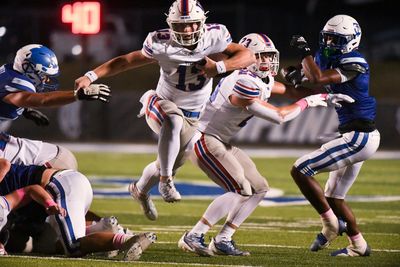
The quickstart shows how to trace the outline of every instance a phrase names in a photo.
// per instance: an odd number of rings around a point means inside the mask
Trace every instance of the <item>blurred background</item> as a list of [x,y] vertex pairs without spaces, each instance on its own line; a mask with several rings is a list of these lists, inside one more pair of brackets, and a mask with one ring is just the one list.
[[[209,12],[207,22],[227,25],[236,43],[245,33],[260,32],[267,34],[274,42],[280,53],[280,67],[298,63],[300,59],[289,47],[289,40],[293,34],[301,34],[307,39],[313,49],[318,47],[318,34],[328,19],[337,14],[345,14],[353,16],[360,24],[362,31],[362,37],[360,49],[369,62],[371,70],[371,94],[378,99],[377,125],[382,135],[381,148],[388,149],[400,149],[400,84],[400,24],[395,1],[371,0],[339,0],[333,1],[309,0],[251,1],[229,0],[208,1],[204,0],[200,2]],[[99,30],[94,34],[81,34],[73,33],[74,25],[82,23],[77,12],[70,10],[68,21],[62,20],[62,11],[65,6],[72,6],[78,1],[59,1],[55,0],[41,1],[3,0],[0,9],[0,63],[12,62],[16,51],[21,47],[30,43],[40,43],[53,49],[59,60],[61,70],[60,89],[65,90],[73,88],[74,80],[92,68],[117,55],[140,49],[148,32],[168,27],[165,21],[168,9],[173,1],[167,0],[137,1],[123,1],[113,0],[93,1],[99,3],[100,11]],[[87,103],[75,103],[59,109],[43,110],[51,120],[51,125],[46,128],[40,128],[22,118],[14,122],[0,125],[0,130],[5,130],[16,136],[60,142],[121,142],[154,143],[156,139],[146,124],[143,118],[139,119],[136,115],[140,109],[139,98],[146,90],[155,88],[159,77],[159,69],[157,64],[126,72],[114,77],[98,81],[110,85],[113,91],[113,99],[109,104]],[[314,109],[307,112],[292,122],[279,126],[257,119],[251,121],[237,137],[235,142],[251,145],[280,146],[308,146],[323,142],[335,132],[337,125],[335,112],[331,109]],[[270,100],[277,104],[289,103],[285,99]],[[88,24],[93,22],[91,17]]]

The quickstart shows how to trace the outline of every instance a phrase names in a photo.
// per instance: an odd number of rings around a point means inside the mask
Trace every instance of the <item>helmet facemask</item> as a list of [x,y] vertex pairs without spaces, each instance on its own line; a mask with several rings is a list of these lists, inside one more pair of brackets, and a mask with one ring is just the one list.
[[277,75],[279,68],[279,53],[280,52],[277,51],[273,52],[263,52],[254,54],[256,55],[257,62],[249,66],[248,69],[254,73],[260,78],[262,79],[267,77],[268,75],[275,76]]
[[171,34],[174,41],[180,45],[185,46],[192,46],[197,44],[202,38],[205,30],[204,25],[206,18],[206,13],[203,9],[199,2],[195,0],[176,0],[171,6],[166,20],[170,28]]
[[[183,46],[191,46],[197,44],[201,39],[204,33],[204,24],[205,18],[204,20],[200,20],[187,22],[171,22],[169,23],[172,33],[172,37],[174,41]],[[188,32],[185,31],[186,28],[190,28],[192,29]]]

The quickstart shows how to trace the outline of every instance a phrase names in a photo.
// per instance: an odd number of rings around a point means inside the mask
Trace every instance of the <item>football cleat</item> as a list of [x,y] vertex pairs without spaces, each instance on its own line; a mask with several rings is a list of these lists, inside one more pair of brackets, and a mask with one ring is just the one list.
[[331,256],[353,257],[362,256],[370,256],[371,252],[371,248],[367,245],[365,249],[362,250],[358,249],[351,245],[348,246],[348,247],[335,251],[331,253]]
[[194,234],[190,234],[186,231],[183,236],[181,238],[178,243],[178,247],[185,251],[188,251],[193,252],[201,256],[213,256],[213,253],[207,246],[204,242],[204,234],[198,235]]
[[136,186],[136,183],[131,183],[128,188],[129,192],[133,198],[135,200],[140,203],[141,208],[145,215],[149,220],[156,220],[158,217],[158,213],[156,208],[152,200],[151,200],[149,195],[147,194],[140,193]]
[[155,243],[155,242],[157,238],[155,234],[156,233],[149,232],[147,233],[141,233],[133,236],[125,242],[125,243],[122,249],[121,249],[124,253],[123,260],[126,261],[134,261],[139,259],[144,251],[153,243]]
[[237,248],[235,243],[233,240],[227,241],[224,240],[220,242],[216,242],[214,238],[213,237],[209,245],[209,249],[215,254],[222,255],[241,256],[249,256],[251,252],[246,251],[242,251]]
[[337,235],[333,239],[329,240],[321,233],[319,233],[313,243],[311,244],[310,249],[310,250],[315,252],[319,250],[321,250],[329,246],[331,241],[333,241],[338,235],[342,235],[343,233],[347,232],[347,226],[346,222],[341,219],[338,219],[338,223],[339,227]]
[[175,187],[174,183],[172,178],[170,176],[165,182],[161,181],[159,182],[159,186],[158,188],[161,195],[166,202],[174,202],[179,201],[181,200],[181,196],[180,194]]

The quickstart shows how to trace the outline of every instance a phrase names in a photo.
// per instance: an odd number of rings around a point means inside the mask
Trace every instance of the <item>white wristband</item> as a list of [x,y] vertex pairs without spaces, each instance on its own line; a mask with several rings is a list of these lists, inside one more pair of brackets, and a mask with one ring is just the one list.
[[219,61],[217,62],[216,63],[216,69],[218,74],[222,74],[226,72],[226,67],[224,62],[223,61]]
[[91,83],[97,80],[98,78],[97,74],[93,71],[89,71],[87,72],[83,75],[89,78],[87,79],[89,79]]

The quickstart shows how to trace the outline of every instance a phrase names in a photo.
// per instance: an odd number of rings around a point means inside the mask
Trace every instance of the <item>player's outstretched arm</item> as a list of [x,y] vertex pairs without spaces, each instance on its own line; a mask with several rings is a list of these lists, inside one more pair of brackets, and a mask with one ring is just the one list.
[[138,67],[157,62],[156,60],[144,56],[140,50],[138,50],[127,54],[116,57],[108,61],[97,67],[93,70],[89,71],[82,76],[75,80],[75,89],[78,89],[87,87],[93,82],[100,78],[112,76],[130,69]]
[[85,88],[81,88],[74,91],[56,91],[44,93],[36,93],[21,91],[9,94],[3,97],[3,101],[9,104],[24,108],[56,107],[62,106],[73,102],[77,100],[97,100],[103,102],[108,102],[111,95],[111,91],[108,86],[101,84],[93,84]]

